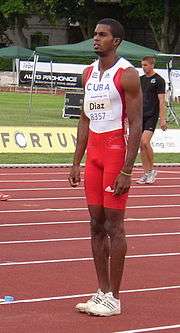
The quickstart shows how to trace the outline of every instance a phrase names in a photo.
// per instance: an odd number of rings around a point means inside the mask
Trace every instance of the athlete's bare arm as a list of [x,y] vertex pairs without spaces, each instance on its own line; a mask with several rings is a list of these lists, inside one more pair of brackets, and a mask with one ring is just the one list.
[[[78,186],[81,180],[80,177],[80,163],[84,155],[86,149],[88,137],[89,127],[89,120],[86,116],[83,110],[82,110],[79,122],[78,124],[77,137],[76,149],[74,154],[73,165],[72,167],[68,178],[71,186],[74,187]],[[83,79],[86,72],[86,69],[83,74],[82,82],[83,81],[85,81]],[[84,82],[83,85],[84,87]]]
[[[127,148],[127,152],[125,162],[123,167],[123,171],[128,174],[131,174],[132,170],[137,154],[140,143],[142,132],[142,94],[140,84],[139,76],[137,72],[134,68],[128,68],[124,73],[121,80],[121,83],[124,89],[125,93],[126,112],[127,112],[129,127],[129,134]],[[121,194],[125,192],[129,189],[131,181],[131,177],[121,174],[117,178],[115,183],[114,194]]]
[[159,104],[159,108],[160,122],[160,126],[163,131],[167,129],[166,116],[165,100],[165,94],[158,94]]

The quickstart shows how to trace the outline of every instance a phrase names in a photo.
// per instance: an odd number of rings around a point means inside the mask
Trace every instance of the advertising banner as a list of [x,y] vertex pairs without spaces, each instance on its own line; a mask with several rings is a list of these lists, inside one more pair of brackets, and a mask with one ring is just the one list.
[[[37,62],[36,66],[36,70],[35,85],[50,85],[52,80],[54,86],[55,85],[61,87],[77,88],[81,88],[81,76],[84,70],[87,65],[62,63]],[[25,84],[29,85],[31,83],[33,67],[33,61],[20,61],[20,65],[19,84]],[[180,70],[171,69],[171,76],[173,91],[173,96],[176,97],[180,96]],[[155,71],[165,79],[166,83],[166,88],[168,89],[168,69],[156,69],[155,67]],[[144,74],[142,68],[137,68],[140,76]],[[52,73],[52,79],[51,76],[51,71]]]
[[151,142],[153,149],[154,152],[159,153],[180,153],[180,129],[169,129],[165,131],[163,131],[160,129],[156,129],[152,138]]
[[0,127],[0,153],[73,153],[75,149],[76,139],[77,128],[65,127],[58,128],[47,127]]
[[[81,88],[82,86],[81,82],[82,82],[81,78],[81,74],[67,73],[52,73],[52,76],[48,71],[47,73],[41,72],[36,72],[35,79],[35,84],[38,85],[44,86],[46,83],[46,86],[51,85],[51,83],[56,87],[75,88]],[[19,84],[28,85],[30,85],[32,80],[32,72],[24,71],[20,71],[19,76]]]
[[[35,127],[0,127],[0,153],[73,153],[75,150],[77,132],[77,128],[73,127]],[[180,153],[180,129],[170,129],[164,132],[160,129],[156,129],[151,142],[153,149],[155,153]]]

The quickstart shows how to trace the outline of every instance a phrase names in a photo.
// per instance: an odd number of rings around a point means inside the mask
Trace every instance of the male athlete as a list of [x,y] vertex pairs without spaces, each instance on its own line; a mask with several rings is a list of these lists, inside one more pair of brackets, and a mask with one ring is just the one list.
[[149,56],[145,56],[142,61],[142,67],[144,71],[144,75],[140,77],[142,90],[143,94],[143,130],[140,147],[141,158],[144,171],[144,174],[138,179],[137,183],[142,184],[150,184],[155,182],[157,171],[153,169],[153,150],[150,141],[152,137],[156,127],[159,116],[160,118],[160,126],[163,131],[167,129],[166,121],[165,108],[165,80],[159,75],[154,71],[155,59]]
[[[122,313],[119,297],[120,284],[123,272],[124,262],[127,247],[124,226],[124,216],[126,203],[131,182],[132,169],[139,147],[142,130],[142,103],[140,81],[137,72],[129,62],[117,55],[116,51],[124,36],[124,29],[118,21],[107,18],[98,22],[94,34],[94,50],[100,58],[84,70],[83,77],[83,83],[85,92],[84,107],[78,126],[77,143],[72,167],[70,172],[69,179],[71,186],[76,187],[80,182],[80,163],[87,147],[87,156],[85,172],[85,190],[91,221],[91,239],[92,249],[98,282],[98,289],[95,295],[85,303],[80,303],[75,306],[78,311],[99,316],[109,316]],[[128,117],[129,127],[129,136],[126,148],[124,124],[126,117]]]

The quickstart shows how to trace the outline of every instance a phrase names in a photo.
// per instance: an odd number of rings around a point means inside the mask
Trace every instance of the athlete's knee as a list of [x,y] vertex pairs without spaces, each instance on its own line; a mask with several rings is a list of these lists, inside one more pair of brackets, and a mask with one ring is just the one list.
[[105,237],[103,236],[107,235],[106,228],[105,230],[104,223],[102,221],[97,218],[91,218],[90,224],[91,230],[91,235],[94,236]]
[[141,152],[142,151],[147,150],[148,149],[150,145],[150,141],[146,139],[142,139],[140,145]]
[[105,224],[105,228],[109,237],[112,238],[117,238],[122,240],[123,239],[124,241],[125,237],[125,232],[124,225],[123,221],[112,221],[108,219]]

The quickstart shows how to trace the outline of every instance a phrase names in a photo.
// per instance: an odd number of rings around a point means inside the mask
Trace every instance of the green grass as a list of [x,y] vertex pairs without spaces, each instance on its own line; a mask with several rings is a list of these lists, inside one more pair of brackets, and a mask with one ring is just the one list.
[[[4,153],[6,154],[1,154],[1,160],[0,164],[51,164],[72,163],[73,158],[73,154],[68,153],[58,154],[54,153],[50,154],[32,154],[28,153],[24,154],[12,154]],[[154,154],[154,159],[155,163],[179,163],[179,154],[171,153],[166,154],[162,153],[163,154]],[[141,163],[140,158],[138,155],[136,162],[137,163]]]
[[62,118],[62,112],[64,101],[63,96],[56,95],[36,94],[32,94],[32,110],[29,110],[29,104],[30,94],[24,93],[0,93],[0,122],[1,126],[55,126],[77,126],[77,120],[71,119]]
[[[62,111],[64,103],[64,99],[63,96],[46,94],[33,94],[32,99],[32,109],[30,113],[28,106],[30,95],[26,93],[4,93],[0,92],[0,122],[1,126],[44,126],[57,127],[68,126],[70,127],[77,126],[78,119],[62,119]],[[49,163],[53,164],[60,163],[72,163],[72,154],[9,154],[5,154],[1,154],[1,164],[16,164]],[[155,162],[170,163],[179,163],[179,154],[155,154]],[[180,118],[180,104],[175,104],[176,115]],[[178,128],[174,121],[168,124],[168,128]],[[140,162],[139,156],[136,162]]]

